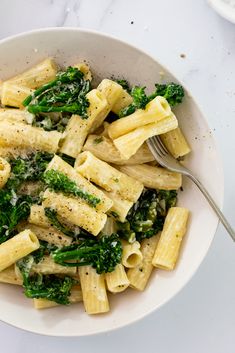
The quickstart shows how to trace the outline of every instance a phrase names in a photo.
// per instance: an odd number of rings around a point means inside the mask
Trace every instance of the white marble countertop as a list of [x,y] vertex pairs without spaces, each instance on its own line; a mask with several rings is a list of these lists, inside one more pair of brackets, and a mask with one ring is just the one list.
[[[235,130],[235,26],[219,17],[207,4],[205,0],[78,0],[0,0],[0,38],[35,28],[54,26],[76,26],[94,29],[111,34],[143,48],[162,62],[186,84],[201,106],[215,135],[223,158],[225,177],[225,197],[224,210],[234,227],[235,191],[235,140],[234,136]],[[173,300],[156,312],[139,322],[126,328],[106,334],[86,338],[72,339],[45,337],[27,333],[0,323],[0,334],[1,350],[10,353],[37,353],[92,352],[99,353],[127,351],[170,352],[230,353],[235,350],[235,251],[234,244],[220,225],[208,255],[192,280]]]

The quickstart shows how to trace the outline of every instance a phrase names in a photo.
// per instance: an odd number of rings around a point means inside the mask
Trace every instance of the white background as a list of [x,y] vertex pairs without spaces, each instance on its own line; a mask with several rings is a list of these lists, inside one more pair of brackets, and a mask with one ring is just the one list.
[[[235,83],[235,26],[219,17],[207,4],[204,0],[69,0],[0,0],[0,38],[35,28],[54,26],[77,26],[96,29],[116,36],[138,46],[147,51],[158,59],[186,84],[201,106],[215,135],[223,159],[225,175],[225,195],[224,212],[235,227]],[[173,300],[156,312],[139,322],[123,329],[106,334],[84,338],[61,338],[45,337],[26,333],[0,322],[0,351],[10,353],[54,353],[121,352],[119,350],[140,352],[209,353],[235,353],[235,245],[220,225],[216,234],[215,239],[206,258],[196,274],[190,282]],[[180,54],[185,54],[185,58],[181,58]]]

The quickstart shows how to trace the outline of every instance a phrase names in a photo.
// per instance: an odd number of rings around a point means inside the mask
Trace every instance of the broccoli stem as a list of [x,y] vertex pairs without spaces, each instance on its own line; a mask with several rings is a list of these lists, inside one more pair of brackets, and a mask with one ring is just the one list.
[[80,189],[75,182],[70,179],[64,174],[60,172],[53,169],[50,169],[45,172],[43,176],[43,180],[46,185],[50,188],[51,188],[56,192],[63,192],[66,194],[70,194],[81,198],[88,202],[91,206],[96,207],[98,203],[100,203],[101,200],[93,195],[86,192]]

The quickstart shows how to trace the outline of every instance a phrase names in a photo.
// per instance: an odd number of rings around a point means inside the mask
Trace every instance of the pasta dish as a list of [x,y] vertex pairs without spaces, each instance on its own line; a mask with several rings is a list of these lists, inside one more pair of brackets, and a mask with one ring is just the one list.
[[94,88],[90,67],[85,61],[63,69],[58,67],[53,59],[48,58],[28,70],[1,83],[0,84],[0,282],[21,286],[26,297],[30,298],[35,308],[40,309],[81,302],[88,314],[106,313],[110,310],[108,296],[122,292],[129,288],[140,291],[144,290],[156,269],[171,270],[175,268],[188,221],[189,211],[185,208],[177,206],[177,190],[182,187],[182,178],[180,174],[169,171],[157,165],[146,143],[147,139],[158,134],[166,147],[175,158],[182,158],[191,151],[172,108],[183,101],[184,89],[176,83],[157,84],[153,93],[147,96],[144,87],[137,86],[131,87],[124,78],[105,78]]

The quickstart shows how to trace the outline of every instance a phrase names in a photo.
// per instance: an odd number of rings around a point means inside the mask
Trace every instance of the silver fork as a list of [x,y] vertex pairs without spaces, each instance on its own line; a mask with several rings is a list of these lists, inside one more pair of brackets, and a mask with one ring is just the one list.
[[159,136],[155,136],[148,139],[147,142],[149,148],[157,162],[162,166],[170,170],[171,171],[180,173],[190,178],[197,186],[203,194],[211,206],[214,210],[221,222],[224,226],[234,241],[235,241],[235,233],[225,217],[211,196],[206,189],[201,183],[191,172],[191,171],[186,168],[171,155],[162,142]]

